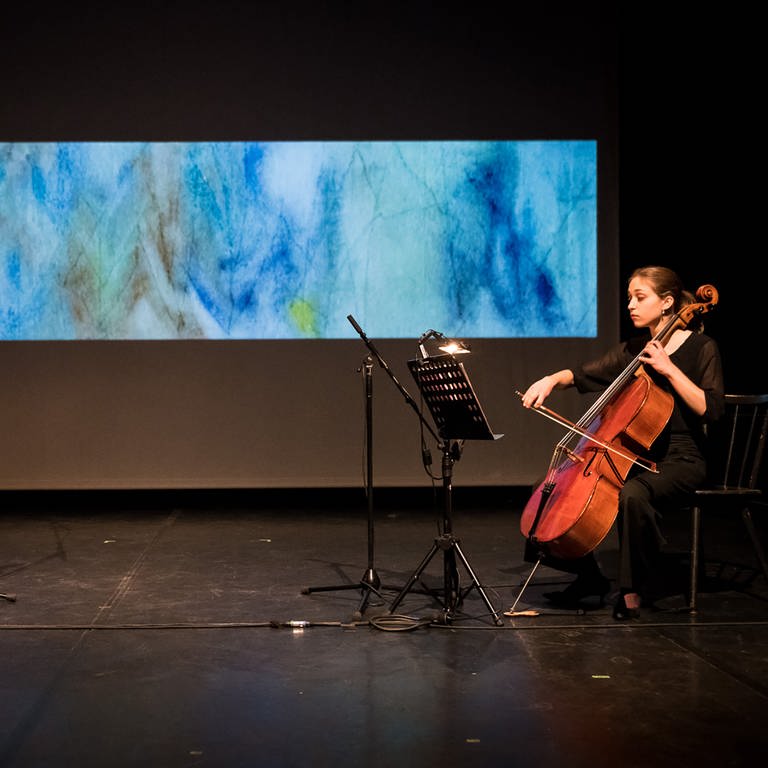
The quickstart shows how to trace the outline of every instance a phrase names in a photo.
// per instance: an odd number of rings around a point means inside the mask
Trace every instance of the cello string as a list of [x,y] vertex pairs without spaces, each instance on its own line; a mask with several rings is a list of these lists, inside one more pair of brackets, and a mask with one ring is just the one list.
[[[578,421],[577,425],[582,428],[586,427],[596,415],[603,411],[604,405],[615,393],[626,385],[642,366],[641,357],[644,352],[640,351],[627,366],[607,388],[604,392]],[[679,327],[685,328],[690,319],[686,322],[682,317],[683,312],[686,307],[674,314],[666,324],[651,340],[665,343],[664,339]],[[688,315],[693,313],[689,310]]]
[[[633,459],[594,438],[587,428],[604,411],[605,403],[626,386],[628,381],[642,369],[642,350],[606,389],[602,394],[574,425],[551,411],[554,416],[553,420],[569,429],[557,444],[553,453],[547,476],[551,477],[560,463],[559,458],[564,452],[572,461],[576,454],[567,447],[567,443],[574,439],[576,435],[581,435],[629,460],[644,467],[642,459]],[[696,295],[702,302],[688,304],[680,309],[650,341],[660,341],[664,347],[674,331],[678,328],[685,329],[695,317],[711,310],[718,303],[718,295],[714,286],[704,285],[697,290]],[[655,472],[655,463],[647,468]]]

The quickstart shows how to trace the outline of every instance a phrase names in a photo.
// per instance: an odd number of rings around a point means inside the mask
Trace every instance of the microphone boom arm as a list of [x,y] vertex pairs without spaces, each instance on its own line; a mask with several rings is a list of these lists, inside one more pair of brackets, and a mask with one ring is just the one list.
[[424,427],[430,432],[438,444],[444,442],[424,417],[416,402],[401,383],[398,380],[370,340],[351,314],[346,317],[370,351],[377,360],[379,364],[385,371],[419,418]]

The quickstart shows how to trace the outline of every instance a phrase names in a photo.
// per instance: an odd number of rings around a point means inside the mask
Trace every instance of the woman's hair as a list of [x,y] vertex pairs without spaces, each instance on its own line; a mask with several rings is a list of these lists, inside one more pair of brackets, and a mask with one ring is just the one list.
[[[679,276],[671,269],[661,266],[650,265],[635,269],[629,278],[628,282],[635,278],[642,278],[651,284],[655,292],[662,298],[670,295],[673,299],[672,313],[679,312],[682,307],[696,302],[696,298],[691,292],[684,288]],[[690,329],[700,331],[704,329],[699,317],[688,324]]]

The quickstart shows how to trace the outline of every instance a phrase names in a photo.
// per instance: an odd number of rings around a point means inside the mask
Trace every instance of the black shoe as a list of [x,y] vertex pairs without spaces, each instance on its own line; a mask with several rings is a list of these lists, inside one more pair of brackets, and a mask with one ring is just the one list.
[[628,608],[626,605],[624,594],[620,594],[618,597],[613,609],[613,619],[621,621],[640,618],[640,612],[639,608]]
[[579,576],[562,591],[558,591],[543,593],[543,597],[559,607],[570,608],[579,608],[582,601],[587,598],[596,596],[599,600],[599,604],[602,608],[610,588],[610,581],[600,574],[591,577]]

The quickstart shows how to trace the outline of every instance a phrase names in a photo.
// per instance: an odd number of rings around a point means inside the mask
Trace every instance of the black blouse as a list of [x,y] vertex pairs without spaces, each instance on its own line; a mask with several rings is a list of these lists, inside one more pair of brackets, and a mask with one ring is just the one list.
[[[718,345],[713,339],[701,333],[693,333],[669,356],[676,366],[704,391],[706,400],[706,410],[703,417],[698,417],[683,401],[666,378],[657,373],[651,366],[646,366],[645,371],[655,384],[672,395],[674,400],[673,411],[665,429],[666,435],[691,435],[698,445],[703,447],[704,424],[716,422],[723,415],[725,404],[723,371]],[[582,393],[603,391],[632,363],[648,341],[648,337],[635,337],[612,348],[598,359],[584,364],[573,371],[575,387]]]

